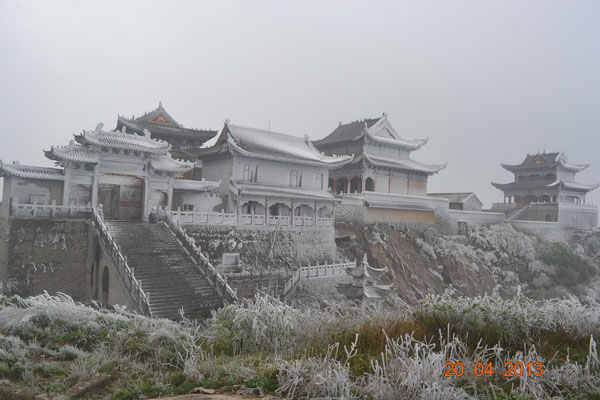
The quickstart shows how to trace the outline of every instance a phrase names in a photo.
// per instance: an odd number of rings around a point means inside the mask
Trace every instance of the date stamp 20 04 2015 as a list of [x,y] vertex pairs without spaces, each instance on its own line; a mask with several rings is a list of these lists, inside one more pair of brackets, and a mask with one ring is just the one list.
[[[542,363],[538,362],[524,364],[520,362],[506,362],[504,365],[504,377],[519,377],[524,376],[533,377],[538,377],[542,376],[544,372]],[[445,377],[459,377],[463,376],[465,369],[462,362],[446,362],[445,367]],[[473,369],[474,374],[479,377],[486,375],[493,376],[495,372],[493,370],[491,361],[485,364],[478,362],[474,364]]]

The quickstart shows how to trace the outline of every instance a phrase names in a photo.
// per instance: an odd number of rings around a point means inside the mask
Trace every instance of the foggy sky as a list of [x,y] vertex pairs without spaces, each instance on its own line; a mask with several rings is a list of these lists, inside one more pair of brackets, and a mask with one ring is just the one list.
[[[571,163],[592,163],[590,168],[578,176],[581,183],[600,183],[600,23],[600,2],[596,1],[358,1],[171,1],[0,1],[0,160],[51,166],[41,150],[68,143],[72,136],[101,122],[113,130],[118,114],[138,116],[157,107],[159,100],[177,121],[187,127],[221,129],[226,118],[237,124],[270,129],[319,140],[343,122],[386,114],[402,137],[430,137],[429,143],[411,157],[426,164],[448,162],[448,168],[429,179],[429,192],[474,190],[486,205],[503,199],[502,193],[490,185],[490,181],[510,182],[513,176],[501,168],[500,163],[520,163],[527,153],[565,150]],[[588,203],[600,204],[600,189],[588,196]]]

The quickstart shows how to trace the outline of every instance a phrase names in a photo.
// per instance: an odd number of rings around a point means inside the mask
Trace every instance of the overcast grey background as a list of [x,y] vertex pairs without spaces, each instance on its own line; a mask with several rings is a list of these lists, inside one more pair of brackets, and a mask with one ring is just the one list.
[[[332,131],[339,123],[387,113],[397,130],[405,137],[430,137],[430,143],[412,157],[423,162],[448,162],[448,168],[430,179],[429,191],[475,191],[486,204],[502,200],[502,193],[490,185],[490,181],[509,182],[513,178],[499,163],[519,163],[528,152],[565,150],[571,163],[593,163],[578,179],[585,183],[600,182],[599,138],[600,118],[600,1],[360,1],[226,1],[210,2],[162,1],[0,1],[0,159],[36,165],[51,165],[41,150],[68,143],[73,134],[93,127],[101,121],[112,130],[118,114],[139,115],[156,107],[159,101],[184,126],[220,129],[226,117],[239,124],[271,129],[275,131],[319,139]],[[588,203],[600,203],[599,189],[588,198]]]

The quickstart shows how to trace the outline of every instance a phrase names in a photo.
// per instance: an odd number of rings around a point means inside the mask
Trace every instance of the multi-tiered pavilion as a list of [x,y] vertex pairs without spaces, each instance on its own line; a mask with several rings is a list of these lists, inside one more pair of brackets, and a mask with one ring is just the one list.
[[324,138],[313,142],[316,148],[328,155],[354,155],[352,162],[330,172],[329,187],[337,193],[360,193],[364,191],[421,196],[425,196],[427,192],[427,180],[429,176],[436,173],[445,168],[446,164],[424,164],[410,158],[410,153],[419,149],[427,143],[428,139],[406,139],[400,136],[391,124],[386,114],[379,118],[367,119],[339,125],[331,134]]
[[504,203],[513,204],[517,209],[532,203],[567,203],[579,205],[585,204],[586,194],[600,186],[599,184],[583,184],[575,181],[576,174],[586,169],[590,164],[579,165],[570,163],[563,152],[556,153],[539,153],[527,156],[521,164],[515,165],[502,164],[502,167],[514,174],[514,181],[504,184],[491,182],[493,186],[504,192]]

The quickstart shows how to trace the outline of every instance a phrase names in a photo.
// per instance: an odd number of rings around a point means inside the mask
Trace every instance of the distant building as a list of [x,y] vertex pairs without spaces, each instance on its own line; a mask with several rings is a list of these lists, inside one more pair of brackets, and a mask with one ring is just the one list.
[[562,226],[566,226],[574,228],[595,228],[597,224],[597,206],[586,206],[586,194],[600,186],[600,184],[585,184],[576,182],[576,174],[587,168],[589,164],[578,165],[569,163],[563,151],[553,153],[540,153],[532,155],[528,154],[521,164],[515,165],[502,164],[502,167],[514,174],[514,181],[504,184],[492,182],[493,186],[503,191],[504,195],[504,202],[493,204],[492,211],[504,211],[507,215],[507,219],[557,222]]
[[448,199],[449,203],[449,209],[457,210],[470,211],[482,211],[483,204],[474,192],[466,192],[464,193],[428,193],[428,197],[429,196]]
[[340,167],[352,161],[352,156],[326,156],[317,151],[308,138],[297,137],[254,128],[238,126],[227,122],[214,146],[210,148],[198,149],[193,154],[202,161],[202,176],[209,180],[221,180],[221,185],[215,192],[228,197],[227,211],[236,213],[242,218],[249,216],[256,220],[264,221],[265,225],[270,223],[296,225],[305,217],[312,221],[314,217],[321,218],[331,218],[336,197],[326,188],[330,169]]
[[491,182],[493,186],[504,191],[505,203],[513,204],[518,208],[523,207],[531,203],[558,203],[585,204],[585,197],[588,192],[597,188],[600,184],[584,184],[575,182],[575,175],[587,168],[589,164],[578,165],[569,163],[563,151],[559,153],[548,153],[528,155],[521,164],[515,165],[502,164],[502,167],[514,174],[514,182],[503,184]]

